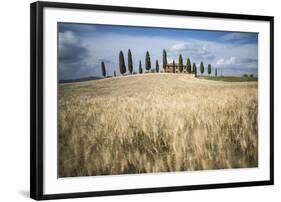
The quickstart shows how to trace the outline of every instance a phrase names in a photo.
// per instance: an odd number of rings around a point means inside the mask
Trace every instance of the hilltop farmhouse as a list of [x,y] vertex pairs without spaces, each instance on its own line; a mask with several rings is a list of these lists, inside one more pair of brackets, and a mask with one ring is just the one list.
[[[174,67],[173,63],[170,63],[166,65],[165,72],[168,73],[180,73],[179,66],[180,65],[176,64],[175,65]],[[189,73],[187,71],[186,65],[183,65],[183,71],[181,72],[185,73]]]

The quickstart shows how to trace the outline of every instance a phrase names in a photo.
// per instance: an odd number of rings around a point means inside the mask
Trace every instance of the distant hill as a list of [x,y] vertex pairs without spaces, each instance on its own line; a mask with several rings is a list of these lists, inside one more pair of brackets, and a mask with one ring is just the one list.
[[103,78],[101,77],[95,77],[91,76],[93,77],[87,77],[75,79],[61,80],[59,80],[59,83],[67,83],[80,82],[94,80],[98,80]]

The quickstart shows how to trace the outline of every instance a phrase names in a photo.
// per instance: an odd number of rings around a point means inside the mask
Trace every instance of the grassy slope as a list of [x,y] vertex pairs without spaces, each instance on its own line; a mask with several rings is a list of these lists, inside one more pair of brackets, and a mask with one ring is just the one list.
[[257,119],[257,82],[225,82],[196,79],[188,75],[178,74],[145,74],[68,84],[59,84],[59,176],[74,176],[97,175],[154,172],[162,172],[188,170],[213,169],[245,167],[257,167],[257,132],[258,128]]
[[243,82],[254,81],[258,81],[258,78],[252,77],[235,77],[227,76],[219,77],[221,76],[216,77],[210,76],[212,77],[205,76],[207,77],[201,77],[204,79],[218,81],[234,82]]

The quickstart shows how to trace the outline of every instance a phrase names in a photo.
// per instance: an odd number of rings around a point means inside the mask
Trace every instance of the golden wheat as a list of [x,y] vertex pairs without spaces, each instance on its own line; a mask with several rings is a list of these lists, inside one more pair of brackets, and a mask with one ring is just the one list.
[[121,174],[180,171],[216,169],[258,167],[258,115],[257,82],[230,83],[195,79],[188,75],[158,73],[111,78],[100,80],[59,85],[59,177],[104,175]]

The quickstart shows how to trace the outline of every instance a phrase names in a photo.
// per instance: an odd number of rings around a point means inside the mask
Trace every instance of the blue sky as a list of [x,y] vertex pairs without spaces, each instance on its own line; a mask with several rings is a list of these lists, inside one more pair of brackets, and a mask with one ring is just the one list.
[[246,73],[257,76],[258,70],[258,33],[252,33],[231,32],[198,30],[178,29],[121,26],[86,24],[58,23],[59,55],[58,59],[59,79],[73,79],[92,76],[101,76],[101,72],[100,63],[104,60],[108,75],[112,75],[114,71],[119,75],[118,57],[119,59],[119,51],[122,50],[124,54],[127,63],[127,50],[131,49],[133,60],[134,71],[138,73],[138,64],[140,59],[144,65],[145,54],[148,50],[151,56],[152,68],[155,68],[155,62],[157,58],[162,70],[162,50],[166,49],[168,57],[168,62],[172,62],[172,60],[178,61],[179,54],[182,54],[184,61],[189,58],[199,66],[201,60],[206,65],[211,64],[213,68],[217,68],[223,75],[240,76]]

